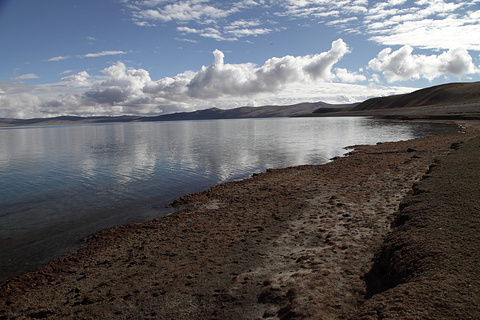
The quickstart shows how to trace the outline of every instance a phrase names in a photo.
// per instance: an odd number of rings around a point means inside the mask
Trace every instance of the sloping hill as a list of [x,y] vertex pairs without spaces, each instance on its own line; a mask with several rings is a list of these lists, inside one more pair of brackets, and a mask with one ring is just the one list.
[[318,110],[311,114],[306,116],[328,117],[337,116],[372,116],[376,118],[410,120],[417,119],[422,120],[426,119],[437,120],[480,120],[480,82],[472,82],[470,83],[453,83],[435,86],[418,90],[408,94],[394,95],[369,99],[351,108],[339,108],[331,110],[325,108]]
[[384,97],[373,98],[365,101],[352,109],[351,111],[359,111],[385,109],[392,109],[412,107],[452,104],[476,102],[480,102],[480,82],[473,82],[471,83],[453,83],[436,86],[418,90],[408,94],[397,95]]

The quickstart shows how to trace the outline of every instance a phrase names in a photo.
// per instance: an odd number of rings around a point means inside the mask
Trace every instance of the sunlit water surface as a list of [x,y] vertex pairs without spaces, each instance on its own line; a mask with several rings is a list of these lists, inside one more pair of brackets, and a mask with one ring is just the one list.
[[453,132],[458,130],[451,126],[413,123],[394,123],[363,118],[278,118],[274,119],[261,119],[128,123],[64,126],[7,128],[0,129],[0,281],[10,276],[35,269],[53,259],[78,248],[83,238],[99,230],[116,225],[148,220],[169,213],[162,205],[185,194],[202,190],[219,183],[244,178],[266,169],[308,164],[322,164],[347,152],[344,147],[357,144],[373,144],[380,142],[410,139],[428,135]]

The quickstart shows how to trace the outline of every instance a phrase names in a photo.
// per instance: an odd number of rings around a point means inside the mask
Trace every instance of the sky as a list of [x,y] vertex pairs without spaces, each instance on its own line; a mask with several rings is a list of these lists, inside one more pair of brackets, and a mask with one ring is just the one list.
[[28,118],[66,115],[85,116],[108,115],[157,115],[216,107],[226,109],[244,106],[283,105],[305,102],[349,103],[360,102],[372,97],[412,92],[417,89],[446,83],[480,81],[480,0],[234,0],[228,1],[200,0],[0,0],[0,118]]

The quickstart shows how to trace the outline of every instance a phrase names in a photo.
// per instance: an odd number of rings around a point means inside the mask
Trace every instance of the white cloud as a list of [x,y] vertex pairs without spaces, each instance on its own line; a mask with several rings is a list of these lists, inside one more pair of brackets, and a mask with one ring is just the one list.
[[[234,41],[238,39],[235,37],[229,37],[223,34],[220,30],[213,28],[209,27],[201,29],[197,29],[188,27],[177,27],[177,30],[182,32],[185,34],[197,34],[203,37],[210,38],[220,41]],[[182,39],[182,41],[188,41],[195,42],[195,40],[192,40]]]
[[365,17],[365,32],[369,35],[371,40],[383,45],[409,45],[426,49],[448,49],[456,47],[463,47],[470,50],[480,50],[480,37],[472,36],[480,33],[480,8],[473,9],[466,1],[455,0],[447,2],[443,0],[417,0],[413,6],[398,6],[405,3],[401,0],[395,1],[390,0],[389,2],[378,2],[369,10]]
[[335,20],[330,21],[325,24],[327,25],[344,25],[348,23],[353,21],[357,21],[358,19],[358,17],[349,17],[347,18]]
[[144,9],[138,8],[134,13],[134,19],[137,21],[156,21],[156,20],[165,22],[172,21],[178,21],[182,22],[189,21],[193,21],[224,18],[237,10],[233,8],[229,9],[225,9],[215,6],[203,4],[206,1],[190,0],[185,1],[176,1],[167,4],[161,3],[148,3],[149,7],[160,5],[160,7],[153,9]]
[[154,93],[166,98],[181,94],[184,99],[214,99],[225,96],[233,97],[254,95],[263,92],[274,92],[295,82],[301,82],[330,81],[336,76],[331,73],[332,66],[340,60],[349,50],[343,39],[333,41],[331,50],[319,54],[295,57],[289,56],[268,59],[260,68],[250,63],[240,64],[224,64],[224,54],[218,50],[214,51],[215,62],[207,67],[203,67],[196,73],[190,72],[178,75],[174,78],[167,78],[148,85],[146,91],[150,93]]
[[[349,103],[360,102],[373,97],[383,96],[406,93],[416,90],[416,88],[408,87],[372,85],[365,85],[329,82],[322,83],[313,83],[309,84],[301,83],[291,85],[277,92],[273,95],[264,93],[257,95],[254,100],[258,105],[291,104],[303,102],[312,102],[323,101],[329,103]],[[247,104],[247,100],[230,100],[238,104],[235,106],[242,106]]]
[[315,79],[331,80],[334,77],[331,73],[331,69],[333,65],[339,61],[345,54],[349,52],[349,49],[345,42],[340,38],[332,43],[332,47],[330,51],[312,56],[311,55],[311,59],[304,68],[311,77]]
[[[77,55],[77,58],[92,58],[105,56],[116,55],[120,55],[127,54],[127,52],[121,51],[100,51],[102,52],[93,53],[89,53],[82,55]],[[59,56],[53,57],[45,61],[53,62],[58,61],[69,59],[72,57],[68,55],[66,56]]]
[[40,99],[32,89],[34,87],[21,83],[0,82],[0,117],[9,118],[27,118],[32,116],[30,115],[38,115],[38,106],[40,103]]
[[447,18],[443,20],[435,20],[431,19],[416,21],[409,21],[395,26],[391,28],[391,32],[387,32],[379,30],[379,35],[372,36],[370,40],[386,45],[406,45],[406,44],[420,48],[429,49],[447,49],[457,47],[463,47],[470,50],[480,50],[480,37],[473,37],[471,35],[480,34],[480,24],[465,24],[453,18]]
[[103,52],[93,53],[89,53],[82,56],[86,58],[97,57],[113,55],[122,55],[127,53],[128,52],[120,51],[101,51]]
[[[17,84],[16,90],[11,90],[12,84],[0,84],[0,88],[3,92],[0,101],[0,117],[7,115],[28,116],[50,116],[63,114],[98,115],[144,114],[149,115],[188,110],[192,110],[198,106],[215,106],[223,108],[233,107],[255,101],[260,105],[266,103],[282,104],[317,97],[333,100],[332,91],[320,92],[315,88],[340,86],[330,81],[363,81],[363,76],[339,67],[332,72],[333,66],[350,50],[342,38],[333,42],[330,50],[313,55],[275,57],[268,59],[261,67],[251,63],[231,64],[225,62],[225,55],[219,50],[213,51],[214,61],[211,65],[203,66],[199,71],[188,71],[154,81],[146,70],[127,67],[124,63],[118,62],[102,71],[103,76],[93,76],[84,71],[64,77],[59,83],[31,86]],[[337,98],[344,102],[354,99],[358,95],[353,93],[348,98],[344,96]],[[15,107],[24,111],[11,111]],[[26,105],[21,106],[16,101],[20,101]],[[314,94],[308,94],[309,90],[313,90]]]
[[381,83],[380,78],[381,77],[377,74],[373,74],[370,79],[369,82],[372,83],[377,84]]
[[278,0],[270,2],[278,4],[283,10],[276,13],[279,16],[288,16],[294,18],[309,18],[316,17],[322,19],[330,17],[343,17],[339,20],[346,19],[350,22],[350,18],[357,18],[357,16],[367,12],[368,1],[364,0],[344,0],[340,1],[324,0],[292,0],[284,1]]
[[137,23],[145,23],[145,22],[141,20],[162,20],[162,16],[158,10],[150,9],[146,9],[148,10],[144,10],[136,12],[134,15],[137,21]]
[[413,48],[407,45],[392,53],[392,48],[387,48],[381,51],[376,58],[372,59],[368,64],[371,69],[382,72],[388,82],[401,81],[423,78],[430,80],[430,81],[442,75],[451,74],[461,76],[480,72],[473,63],[472,58],[467,50],[458,48],[449,50],[439,55],[419,55],[413,54]]
[[69,56],[55,56],[57,57],[53,57],[47,60],[48,61],[58,61],[68,59],[71,57]]
[[243,20],[237,20],[232,22],[224,28],[227,30],[232,30],[242,28],[256,27],[262,24],[261,23],[258,19],[251,20],[247,20],[241,19]]
[[18,94],[0,95],[0,113],[1,117],[10,118],[29,118],[39,114],[38,111],[38,107],[40,100],[37,95],[26,93],[16,93]]
[[199,42],[196,40],[185,38],[175,38],[175,40],[184,42],[197,43]]
[[[469,50],[480,50],[480,37],[472,36],[480,33],[480,9],[478,0],[467,1],[463,0],[381,0],[377,1],[359,0],[277,0],[249,1],[217,1],[191,0],[175,1],[171,0],[159,1],[138,1],[128,7],[135,23],[145,26],[151,26],[157,22],[179,24],[178,31],[215,39],[219,41],[234,41],[244,37],[253,36],[275,32],[279,32],[282,28],[272,28],[273,22],[268,19],[234,20],[239,14],[243,16],[258,16],[258,7],[261,6],[265,17],[275,17],[275,23],[282,23],[282,18],[294,19],[320,23],[345,32],[365,35],[372,41],[382,45],[409,45],[424,49],[448,49],[456,47],[463,47]],[[183,28],[191,28],[190,32]]]
[[76,74],[65,77],[62,78],[61,81],[64,85],[65,84],[70,87],[87,87],[92,85],[92,83],[90,80],[90,75],[85,71],[83,71]]
[[69,70],[64,70],[64,71],[59,74],[62,75],[68,74],[73,72],[73,70],[67,69]]
[[17,76],[12,79],[18,80],[22,80],[35,79],[39,78],[39,76],[35,74],[31,73],[27,73],[29,74],[25,74],[18,76]]
[[234,41],[241,37],[254,36],[271,33],[273,29],[265,28],[253,28],[259,23],[255,21],[248,22],[243,20],[242,21],[238,21],[224,27],[223,30],[216,28],[209,27],[200,29],[193,28],[186,26],[180,26],[175,29],[180,32],[184,34],[197,34],[203,37],[212,38],[216,40],[223,41]]
[[[235,41],[243,37],[256,36],[270,33],[274,31],[266,25],[272,23],[267,21],[263,22],[258,19],[244,20],[246,19],[234,20],[229,20],[232,15],[257,7],[262,3],[249,0],[224,2],[220,1],[189,0],[179,1],[168,1],[146,1],[137,2],[135,6],[129,6],[132,16],[133,21],[138,25],[143,26],[154,26],[157,22],[178,24],[177,31],[186,34],[195,34],[202,37],[214,39],[220,41]],[[263,3],[265,7],[268,4]]]
[[348,71],[347,69],[341,68],[336,68],[335,70],[335,74],[336,78],[340,80],[341,82],[352,83],[366,81],[367,79],[364,75],[353,72]]
[[268,34],[272,32],[272,30],[267,28],[253,28],[251,29],[245,28],[243,29],[237,29],[229,30],[228,33],[232,34],[236,37],[241,38],[239,37],[250,36],[256,36],[264,34]]
[[184,26],[180,26],[182,27],[177,27],[177,30],[181,32],[188,33],[199,33],[202,31],[197,29]]
[[[105,104],[113,106],[118,104],[125,105],[134,105],[145,102],[146,98],[144,97],[143,88],[147,83],[151,81],[150,77],[147,71],[142,69],[128,69],[122,62],[118,62],[102,71],[105,75],[105,79],[101,82],[93,86],[94,87],[84,93],[84,97],[90,102],[97,104]],[[88,74],[86,73],[82,75],[78,74],[83,78],[88,78]]]
[[404,4],[407,0],[389,0],[388,3],[389,5],[394,6],[400,5]]
[[317,18],[321,22],[341,30],[368,36],[370,40],[383,45],[409,45],[426,49],[448,49],[456,47],[463,47],[470,50],[480,50],[480,37],[472,36],[480,33],[480,12],[479,1],[449,0],[419,0],[408,2],[404,0],[387,0],[371,2],[345,0],[341,1],[319,0],[298,0],[282,1],[275,1],[283,10],[278,10],[276,14],[280,16],[287,16],[298,19],[308,19]]

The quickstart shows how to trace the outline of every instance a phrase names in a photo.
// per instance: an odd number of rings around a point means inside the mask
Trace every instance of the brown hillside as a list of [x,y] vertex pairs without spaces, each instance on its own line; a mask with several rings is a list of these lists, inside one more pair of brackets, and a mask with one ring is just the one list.
[[353,111],[359,111],[385,109],[392,109],[412,107],[418,107],[445,104],[452,104],[476,102],[476,101],[480,102],[480,82],[474,82],[470,83],[453,83],[436,86],[415,91],[409,94],[396,95],[392,96],[373,98],[365,101],[351,110]]

